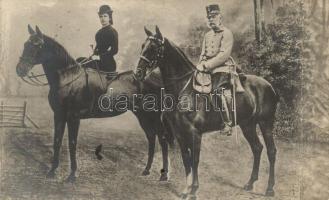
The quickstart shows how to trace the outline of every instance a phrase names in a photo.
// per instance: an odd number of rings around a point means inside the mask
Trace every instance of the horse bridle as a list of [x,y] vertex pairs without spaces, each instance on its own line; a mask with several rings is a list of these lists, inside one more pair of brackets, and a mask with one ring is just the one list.
[[140,55],[140,59],[144,60],[148,65],[148,69],[149,68],[151,69],[147,71],[150,71],[144,76],[146,77],[153,72],[156,68],[158,64],[164,56],[164,45],[165,39],[163,38],[162,40],[157,38],[153,36],[150,36],[146,39],[148,40],[155,41],[157,42],[159,46],[157,50],[157,54],[154,59],[151,60],[142,55]]
[[[37,77],[47,76],[44,74],[39,74],[35,75],[32,71],[31,74],[32,75],[28,75],[24,77],[20,77],[22,80],[30,85],[35,86],[44,86],[49,84],[47,83],[45,83],[38,79],[40,78]],[[20,57],[20,61],[26,62],[27,63],[33,66],[35,63],[33,61],[33,57],[36,57],[36,55],[38,52],[39,51],[35,51],[35,52],[32,57],[30,57],[26,57],[22,56]],[[30,44],[31,42],[33,46],[35,46],[40,49],[42,48],[42,43],[36,44],[35,44],[30,40],[29,39]],[[28,79],[25,79],[26,78]]]
[[[160,45],[158,48],[156,57],[152,60],[149,59],[142,55],[139,57],[143,60],[148,63],[150,70],[149,71],[145,76],[146,77],[150,74],[156,69],[157,65],[164,57],[164,44],[165,40],[164,38],[161,40],[153,36],[150,36],[146,39],[155,41]],[[190,75],[189,79],[179,93],[180,94],[185,90],[191,81],[193,77],[193,75],[196,69],[192,69],[191,71],[179,77],[175,78],[170,78],[170,80],[180,80]],[[174,81],[172,84],[176,84]]]
[[[31,75],[23,76],[25,77],[20,77],[23,81],[30,85],[35,86],[44,86],[49,85],[49,83],[45,83],[38,78],[38,77],[42,77],[47,75],[45,74],[34,74],[33,72],[29,72],[31,73]],[[34,53],[32,57],[28,57],[21,56],[19,60],[27,63],[31,65],[35,65],[32,58],[33,57],[35,57],[37,53],[37,51],[36,50],[35,55]],[[92,56],[86,58],[80,62],[73,65],[72,67],[76,67],[77,66],[81,67],[84,64],[88,64],[86,63],[92,62],[88,59]],[[38,44],[38,45],[33,44],[31,40],[28,40],[35,46],[36,46],[41,49],[42,48],[42,44]],[[73,79],[72,83],[74,81]]]
[[[36,56],[38,52],[39,51],[35,51],[33,55],[34,56],[30,57],[27,57],[21,56],[20,59],[21,60],[28,63],[29,64],[33,65],[36,63],[34,63],[32,58],[33,57],[37,57]],[[31,39],[29,39],[28,42],[31,43],[31,44],[39,49],[43,48],[42,47],[42,44],[44,43],[38,43],[36,44],[31,41]],[[42,42],[44,41],[42,40],[41,40]]]

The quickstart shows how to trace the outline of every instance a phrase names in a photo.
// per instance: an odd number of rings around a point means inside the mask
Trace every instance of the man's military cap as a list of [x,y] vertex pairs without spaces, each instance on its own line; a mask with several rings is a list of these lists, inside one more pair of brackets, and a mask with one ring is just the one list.
[[220,12],[219,5],[217,4],[213,4],[206,6],[207,16],[215,14],[219,14]]

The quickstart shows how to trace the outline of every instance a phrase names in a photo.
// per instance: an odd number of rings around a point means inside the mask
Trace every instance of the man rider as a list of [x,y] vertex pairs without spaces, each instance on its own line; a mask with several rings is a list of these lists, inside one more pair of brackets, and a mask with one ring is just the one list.
[[[210,72],[213,84],[214,91],[219,91],[219,87],[223,87],[229,84],[230,76],[230,68],[234,63],[230,56],[232,50],[234,38],[232,32],[226,27],[222,23],[222,18],[218,4],[207,5],[206,9],[208,21],[208,25],[211,30],[205,34],[204,39],[202,45],[202,49],[197,70],[203,72]],[[224,122],[224,127],[222,130],[222,132],[230,134],[232,123],[229,116],[228,108],[227,103],[225,99],[222,94],[221,100],[225,110],[221,114],[222,118]],[[240,80],[235,81],[236,88],[236,92],[243,92],[244,90],[241,85]],[[232,86],[228,86],[229,89]]]

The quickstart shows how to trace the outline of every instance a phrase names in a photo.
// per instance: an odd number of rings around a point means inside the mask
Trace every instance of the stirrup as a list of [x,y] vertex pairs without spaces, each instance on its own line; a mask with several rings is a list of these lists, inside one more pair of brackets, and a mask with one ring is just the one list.
[[222,135],[226,134],[227,136],[231,136],[232,134],[232,125],[229,125],[229,123],[224,122],[224,128],[220,130],[220,132]]

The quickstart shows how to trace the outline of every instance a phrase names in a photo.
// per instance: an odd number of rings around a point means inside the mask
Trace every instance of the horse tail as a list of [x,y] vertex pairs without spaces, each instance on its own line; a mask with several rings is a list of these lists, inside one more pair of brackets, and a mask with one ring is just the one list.
[[274,96],[273,95],[273,99],[277,105],[278,101],[279,103],[280,97],[280,96],[278,92],[273,86],[272,84],[267,81],[268,80],[262,79],[266,81],[268,85],[270,90],[271,90],[271,92]]
[[276,104],[277,103],[280,101],[280,96],[277,90],[274,89],[272,85],[272,89],[274,93],[275,97]]

